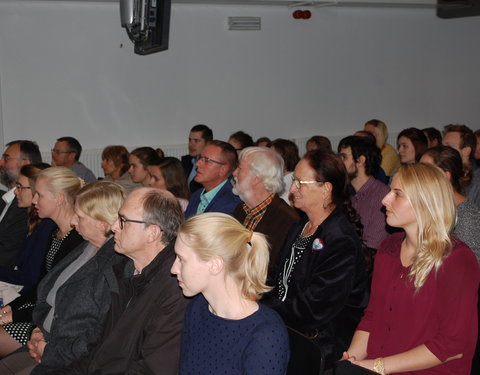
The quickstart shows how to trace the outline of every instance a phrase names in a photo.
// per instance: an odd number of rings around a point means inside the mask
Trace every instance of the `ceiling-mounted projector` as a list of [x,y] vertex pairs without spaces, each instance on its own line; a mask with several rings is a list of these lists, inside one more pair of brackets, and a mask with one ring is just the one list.
[[134,44],[134,52],[140,55],[145,55],[150,54],[168,49],[169,31],[171,4],[171,0],[120,0],[120,12],[121,24],[126,30],[129,37]]

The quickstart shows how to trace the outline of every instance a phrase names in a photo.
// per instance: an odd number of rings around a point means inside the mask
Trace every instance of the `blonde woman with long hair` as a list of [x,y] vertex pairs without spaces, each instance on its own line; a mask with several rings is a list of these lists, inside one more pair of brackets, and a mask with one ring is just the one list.
[[403,165],[392,180],[391,190],[382,200],[387,212],[387,224],[404,229],[404,233],[397,233],[384,240],[376,254],[370,303],[347,351],[342,358],[381,374],[469,374],[477,336],[477,297],[480,275],[479,265],[472,250],[459,240],[451,236],[455,221],[455,208],[451,184],[441,170],[435,166],[420,163],[409,165]]
[[267,275],[269,255],[268,244],[263,234],[249,231],[231,216],[220,213],[205,213],[191,218],[181,225],[175,247],[176,257],[171,272],[176,275],[185,296],[197,296],[191,302],[185,315],[180,364],[180,374],[256,374],[283,375],[287,367],[288,359],[288,336],[281,318],[273,311],[257,302],[263,294],[270,289],[265,283]]

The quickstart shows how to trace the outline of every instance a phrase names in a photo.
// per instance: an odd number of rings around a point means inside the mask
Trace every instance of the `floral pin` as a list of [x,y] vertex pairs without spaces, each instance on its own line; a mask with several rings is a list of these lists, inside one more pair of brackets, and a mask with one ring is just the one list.
[[315,251],[322,250],[324,247],[323,241],[318,238],[315,238],[312,245],[312,251]]

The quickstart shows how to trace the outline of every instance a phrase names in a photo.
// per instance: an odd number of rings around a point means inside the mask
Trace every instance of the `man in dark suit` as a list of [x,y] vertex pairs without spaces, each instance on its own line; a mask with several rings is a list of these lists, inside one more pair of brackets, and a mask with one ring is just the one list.
[[233,173],[235,185],[232,191],[239,195],[243,202],[236,206],[233,216],[242,223],[248,229],[265,234],[270,244],[270,256],[269,269],[273,270],[290,228],[294,222],[299,219],[298,213],[279,196],[285,188],[285,184],[283,180],[284,163],[282,157],[272,149],[257,147],[248,147],[241,151],[239,165]]
[[182,156],[181,161],[187,180],[190,192],[194,192],[198,189],[203,186],[194,180],[196,173],[196,162],[207,143],[213,139],[213,132],[207,125],[199,124],[191,128],[189,136],[188,148],[189,154]]
[[203,188],[195,191],[190,198],[189,203],[185,212],[185,217],[187,218],[199,213],[208,212],[222,212],[228,214],[232,214],[235,208],[240,201],[239,197],[232,193],[232,185],[229,179],[238,162],[236,151],[231,145],[225,142],[217,140],[214,140],[207,143],[196,163],[197,173],[195,177],[195,181],[201,184]]
[[8,143],[0,161],[0,177],[2,181],[9,189],[6,193],[2,194],[0,209],[0,265],[7,267],[14,267],[16,256],[24,241],[27,231],[27,208],[19,208],[14,193],[20,170],[25,164],[38,163],[42,161],[40,152],[37,144],[31,141],[25,140],[18,140]]

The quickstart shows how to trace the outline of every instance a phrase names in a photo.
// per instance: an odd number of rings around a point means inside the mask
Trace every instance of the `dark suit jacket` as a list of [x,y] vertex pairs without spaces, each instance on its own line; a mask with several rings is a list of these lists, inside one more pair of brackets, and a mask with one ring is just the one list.
[[[225,213],[231,215],[235,209],[235,208],[241,201],[239,197],[232,192],[232,184],[228,181],[227,181],[206,208],[204,212],[220,212]],[[200,202],[200,196],[203,190],[204,189],[200,189],[193,193],[189,201],[189,203],[185,212],[185,218],[188,218],[196,214],[198,206]]]
[[[185,155],[181,157],[181,163],[185,173],[185,178],[186,176],[187,180],[193,167],[192,160],[192,156],[188,155]],[[194,180],[192,180],[188,186],[191,193],[192,193],[201,188],[203,188],[203,186],[199,183]]]
[[[19,208],[17,204],[17,199],[15,198],[8,209],[4,217],[0,223],[0,265],[6,267],[14,268],[17,255],[22,246],[27,234],[28,229],[27,226],[27,208]],[[3,203],[2,210],[6,203],[0,198]]]
[[[271,272],[275,269],[275,265],[277,261],[288,233],[293,223],[299,219],[297,212],[276,194],[267,208],[265,213],[260,221],[254,229],[254,231],[262,233],[266,235],[270,245],[269,276],[272,276]],[[243,202],[236,206],[233,216],[243,224],[246,216],[246,212],[243,208]]]

